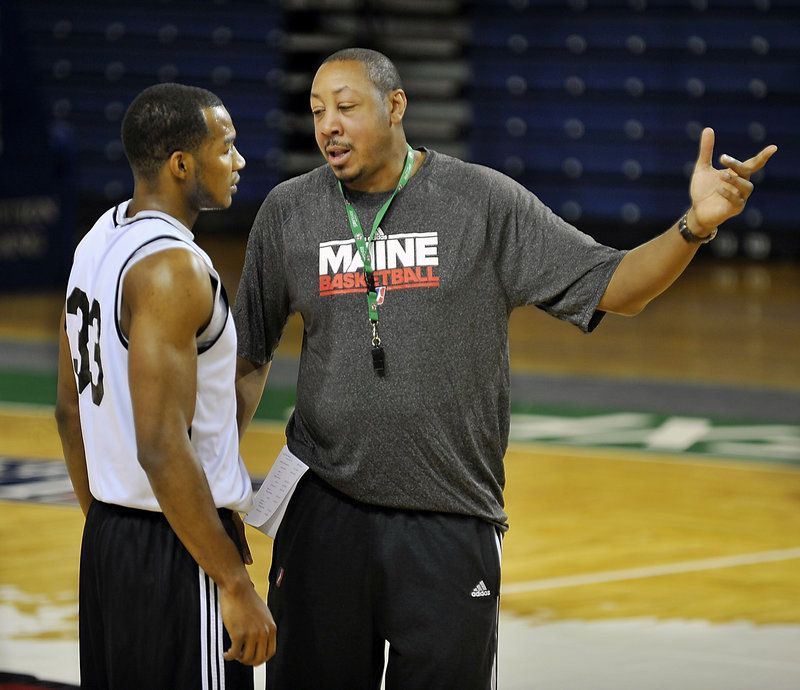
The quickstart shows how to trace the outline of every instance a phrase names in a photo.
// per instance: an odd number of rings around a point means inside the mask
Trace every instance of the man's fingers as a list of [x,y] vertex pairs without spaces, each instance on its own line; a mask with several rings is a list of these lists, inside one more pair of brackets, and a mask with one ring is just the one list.
[[[266,647],[266,644],[255,644],[248,647],[236,647],[232,645],[231,648],[223,653],[223,658],[227,661],[237,661],[245,665],[256,666],[267,661],[263,651]],[[258,652],[260,646],[262,650],[261,653]]]
[[697,162],[697,166],[710,166],[712,162],[712,158],[715,139],[714,130],[707,127],[702,131]]
[[734,172],[742,178],[749,179],[750,175],[764,167],[768,160],[777,150],[777,146],[771,145],[762,150],[755,156],[743,162],[739,161],[728,154],[723,154],[720,158],[720,163]]
[[[264,660],[263,650],[265,647],[265,643],[261,640],[259,636],[248,638],[247,643],[241,651],[239,658],[240,663],[251,666],[260,665]],[[259,648],[263,649],[260,656],[259,655]]]
[[[736,207],[743,207],[752,189],[752,185],[748,188],[740,188],[736,185],[730,183],[721,185],[718,189],[718,192],[732,203]],[[741,180],[747,184],[745,180]]]
[[268,626],[267,633],[267,641],[266,660],[271,659],[274,655],[276,651],[276,644],[277,638],[276,629],[273,622],[272,628]]
[[236,641],[232,641],[230,648],[223,653],[223,657],[226,661],[230,661],[239,660],[241,652],[242,646],[240,642]]
[[771,145],[766,147],[755,156],[744,162],[744,166],[748,168],[751,172],[751,173],[763,168],[769,159],[777,150],[777,146]]
[[232,640],[231,647],[223,653],[223,658],[227,661],[236,660],[245,665],[256,666],[263,664],[274,655],[276,647],[276,636],[269,626],[265,625],[262,633],[253,635],[240,640]]

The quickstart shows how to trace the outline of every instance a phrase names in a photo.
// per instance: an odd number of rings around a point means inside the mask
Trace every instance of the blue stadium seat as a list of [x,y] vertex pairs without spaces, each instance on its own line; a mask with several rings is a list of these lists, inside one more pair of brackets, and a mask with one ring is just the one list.
[[55,122],[73,132],[78,149],[78,192],[116,202],[115,194],[128,194],[131,188],[130,173],[122,151],[119,130],[124,109],[142,88],[161,81],[179,81],[208,88],[220,95],[231,112],[243,153],[248,159],[247,177],[239,196],[260,202],[266,189],[278,182],[278,171],[267,164],[269,153],[281,147],[280,133],[269,128],[270,114],[283,107],[283,95],[269,83],[283,69],[283,58],[270,36],[282,26],[282,14],[277,4],[265,2],[237,2],[236,12],[225,6],[201,7],[199,3],[175,0],[153,12],[143,11],[140,3],[130,0],[103,5],[67,0],[59,4],[38,0],[30,0],[19,11],[31,45],[32,61],[42,83],[44,101]]
[[[770,142],[788,151],[800,145],[796,124],[800,115],[800,63],[797,58],[800,41],[800,4],[790,0],[710,2],[657,0],[477,0],[471,3],[472,34],[470,99],[472,111],[470,147],[473,160],[504,170],[535,191],[556,209],[585,223],[607,225],[640,218],[647,226],[669,223],[687,202],[687,187],[702,126],[713,126],[717,136],[716,154],[752,155]],[[795,224],[792,196],[800,176],[791,156],[778,154],[763,175],[751,216],[730,221],[733,228],[760,223],[787,235]],[[795,249],[800,252],[800,239],[793,239]]]

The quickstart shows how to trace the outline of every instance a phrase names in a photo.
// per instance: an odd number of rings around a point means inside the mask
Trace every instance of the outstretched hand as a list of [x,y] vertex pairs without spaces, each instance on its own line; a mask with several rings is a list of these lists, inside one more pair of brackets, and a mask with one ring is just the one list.
[[696,223],[701,227],[694,230],[708,229],[709,232],[729,218],[741,213],[754,187],[750,179],[753,173],[761,169],[777,150],[775,145],[768,146],[753,157],[741,162],[726,154],[720,156],[720,162],[725,168],[719,171],[712,166],[712,159],[715,137],[713,129],[705,128],[702,132],[698,156],[690,184],[690,194]]

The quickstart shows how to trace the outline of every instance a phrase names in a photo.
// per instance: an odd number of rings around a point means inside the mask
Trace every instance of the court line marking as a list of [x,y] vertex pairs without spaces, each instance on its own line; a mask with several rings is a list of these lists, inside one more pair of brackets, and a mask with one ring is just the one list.
[[12,402],[1,401],[0,404],[0,414],[5,414],[11,416],[50,417],[54,417],[54,405],[50,405],[38,403]]
[[708,455],[689,452],[668,452],[661,450],[612,447],[590,447],[557,443],[539,443],[531,441],[509,441],[508,450],[542,457],[551,456],[566,456],[576,459],[590,459],[656,464],[684,465],[693,467],[795,474],[800,473],[800,465],[743,458],[732,459],[722,455]]
[[[43,418],[50,420],[54,420],[54,405],[37,403],[15,402],[10,402],[0,401],[0,416],[13,417],[27,417],[35,419]],[[261,419],[253,419],[248,427],[248,432],[251,428],[261,431],[277,431],[281,433],[285,433],[286,421],[281,421]]]
[[[668,451],[649,448],[591,447],[554,442],[541,442],[509,439],[508,451],[528,453],[540,456],[567,456],[583,459],[596,459],[643,463],[680,464],[694,467],[793,474],[800,474],[800,466],[778,461],[763,461],[750,458],[731,458],[721,454],[711,455],[680,451]],[[26,417],[53,420],[54,406],[45,404],[8,402],[0,401],[0,417]],[[286,421],[282,421],[254,418],[247,429],[260,432],[285,434]]]
[[800,558],[800,546],[786,549],[775,550],[696,560],[618,570],[589,573],[503,584],[501,588],[501,595],[519,594],[543,590],[622,581],[686,573],[795,559]]

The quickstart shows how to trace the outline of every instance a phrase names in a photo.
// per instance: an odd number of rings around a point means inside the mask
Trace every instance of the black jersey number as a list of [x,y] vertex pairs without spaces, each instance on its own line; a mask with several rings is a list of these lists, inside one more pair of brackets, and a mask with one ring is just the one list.
[[[77,316],[80,312],[80,327],[78,333],[78,360],[73,359],[73,366],[78,379],[78,389],[81,394],[90,384],[93,404],[100,406],[104,394],[103,381],[103,373],[100,347],[101,315],[99,303],[93,299],[90,306],[88,297],[85,292],[76,287],[69,296],[66,304],[67,312]],[[97,374],[96,381],[91,374],[89,345],[90,330],[93,330],[92,354]],[[90,329],[93,324],[95,329]]]

